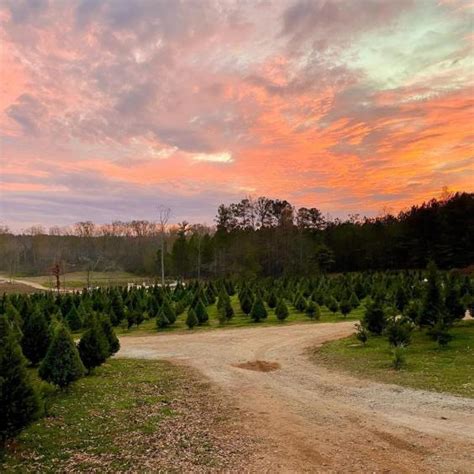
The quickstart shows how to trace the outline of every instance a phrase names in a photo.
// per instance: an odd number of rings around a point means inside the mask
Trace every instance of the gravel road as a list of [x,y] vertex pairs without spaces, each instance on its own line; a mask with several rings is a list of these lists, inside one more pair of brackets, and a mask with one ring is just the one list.
[[[364,380],[323,368],[308,357],[307,350],[322,343],[349,335],[354,331],[354,322],[342,322],[206,331],[184,334],[160,334],[149,336],[127,336],[121,338],[121,349],[117,357],[165,359],[195,367],[206,377],[221,388],[224,394],[240,408],[242,428],[255,435],[257,455],[241,468],[247,471],[298,472],[331,471],[358,472],[363,471],[424,472],[474,472],[474,400]],[[236,366],[257,360],[269,362],[274,370],[262,372]]]

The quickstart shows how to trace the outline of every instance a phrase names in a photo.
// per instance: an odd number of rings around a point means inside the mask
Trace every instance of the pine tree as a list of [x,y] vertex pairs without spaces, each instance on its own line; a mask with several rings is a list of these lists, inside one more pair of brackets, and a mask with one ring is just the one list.
[[348,317],[346,316],[351,312],[352,308],[348,300],[346,299],[345,299],[341,301],[340,306],[340,310],[344,317]]
[[37,306],[28,320],[24,322],[23,329],[23,337],[21,342],[23,353],[33,365],[37,365],[43,358],[46,354],[51,338],[51,333],[49,325],[42,310]]
[[446,313],[447,311],[446,318],[448,324],[453,324],[457,319],[463,319],[466,308],[463,304],[461,296],[460,288],[455,282],[450,279],[448,283],[447,287],[445,291],[446,294],[445,299]]
[[156,325],[157,325],[157,329],[163,329],[169,326],[170,323],[163,309],[160,309],[158,313]]
[[96,367],[100,366],[107,358],[110,351],[108,342],[100,326],[96,320],[89,329],[88,328],[81,338],[78,347],[80,356],[83,363],[89,373]]
[[267,316],[267,312],[264,305],[262,298],[259,296],[257,296],[251,310],[250,316],[255,322],[259,322],[261,320],[266,318]]
[[268,297],[267,302],[269,308],[276,308],[278,301],[274,291],[271,291]]
[[303,295],[301,294],[299,294],[296,299],[294,305],[297,310],[301,312],[304,312],[307,304],[305,299]]
[[336,313],[339,309],[339,305],[337,301],[334,296],[330,296],[327,301],[326,304],[327,308],[333,313]]
[[0,449],[6,440],[14,436],[38,416],[40,409],[39,399],[28,375],[26,367],[26,361],[22,353],[15,331],[5,315],[0,315]]
[[82,321],[75,305],[73,303],[71,307],[71,308],[67,314],[66,317],[66,321],[71,331],[77,331],[81,329],[82,325]]
[[100,319],[101,328],[104,335],[107,340],[109,348],[109,356],[115,354],[120,348],[120,343],[118,338],[113,328],[110,320],[107,315],[102,315]]
[[381,302],[378,298],[377,300],[370,302],[367,306],[363,319],[363,324],[371,333],[381,335],[387,324],[387,320],[385,312]]
[[217,318],[220,324],[225,324],[227,321],[225,306],[221,306],[221,307],[217,309]]
[[278,320],[282,321],[286,319],[288,317],[289,313],[288,308],[283,298],[280,298],[278,302],[275,309],[275,313]]
[[4,305],[5,309],[5,313],[7,320],[11,323],[13,331],[18,341],[21,341],[23,334],[22,328],[23,326],[23,320],[19,312],[11,302],[11,301],[7,300]]
[[244,314],[249,315],[252,309],[253,304],[251,299],[249,295],[245,293],[240,301],[240,305],[242,310]]
[[190,307],[187,314],[186,323],[189,329],[193,329],[195,326],[199,324],[199,321],[193,308],[191,307]]
[[360,306],[360,302],[355,292],[352,292],[350,297],[349,299],[349,303],[354,310]]
[[80,357],[79,352],[69,332],[63,324],[56,326],[52,340],[45,357],[39,367],[39,376],[44,380],[60,387],[64,388],[85,375],[85,368]]
[[433,326],[446,317],[446,310],[440,286],[438,273],[436,265],[432,262],[430,262],[427,267],[428,273],[421,312],[420,313],[420,318],[419,322],[420,326]]
[[195,307],[195,311],[200,325],[205,323],[208,321],[209,317],[205,307],[202,301],[200,300],[199,299]]
[[173,324],[176,320],[176,314],[168,298],[165,298],[162,305],[162,310],[164,313],[166,317],[169,322],[169,324]]
[[320,318],[320,314],[319,307],[311,298],[308,303],[305,311],[309,318],[312,319],[318,319]]

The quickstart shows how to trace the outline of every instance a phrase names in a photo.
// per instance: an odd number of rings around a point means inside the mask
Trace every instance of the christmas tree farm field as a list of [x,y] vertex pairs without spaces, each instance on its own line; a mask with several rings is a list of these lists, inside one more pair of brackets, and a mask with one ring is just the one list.
[[462,396],[474,398],[474,320],[465,320],[457,323],[451,328],[452,341],[445,347],[441,347],[427,335],[425,330],[415,330],[412,334],[411,343],[404,350],[404,363],[400,370],[396,370],[392,367],[393,349],[389,345],[386,337],[380,336],[369,336],[365,345],[359,342],[355,336],[327,343],[313,352],[314,361],[331,369],[347,371],[355,376],[368,378],[372,380],[440,392],[447,392]]
[[8,444],[0,462],[0,472],[64,472],[71,471],[94,472],[147,471],[230,469],[245,455],[249,444],[242,434],[236,433],[235,422],[230,427],[230,420],[236,417],[235,411],[213,387],[190,369],[176,366],[160,361],[111,359],[88,376],[81,379],[65,390],[55,390],[47,384],[37,380],[45,397],[46,415],[35,422]]

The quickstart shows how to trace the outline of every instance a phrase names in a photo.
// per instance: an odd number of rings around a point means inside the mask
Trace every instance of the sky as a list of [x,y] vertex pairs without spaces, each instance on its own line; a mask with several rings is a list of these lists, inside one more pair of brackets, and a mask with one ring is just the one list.
[[114,220],[157,219],[158,205],[172,208],[172,220],[212,223],[218,204],[234,202],[248,196],[286,199],[297,206],[310,206],[339,217],[356,213],[372,216],[397,211],[439,195],[444,187],[452,191],[474,191],[473,1],[449,0],[189,0],[2,0],[0,6],[0,222],[18,231],[33,224],[64,225],[87,219],[103,224]]

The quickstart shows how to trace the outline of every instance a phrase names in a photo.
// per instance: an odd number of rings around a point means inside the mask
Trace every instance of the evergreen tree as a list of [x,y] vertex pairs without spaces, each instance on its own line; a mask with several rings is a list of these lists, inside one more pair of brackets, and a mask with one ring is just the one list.
[[198,301],[195,307],[196,316],[197,316],[199,322],[199,326],[205,323],[209,320],[209,317],[205,306],[201,300],[198,300]]
[[363,319],[363,325],[372,333],[378,335],[382,334],[387,324],[387,320],[385,312],[381,301],[378,299],[368,303]]
[[[114,290],[112,293],[111,306],[111,321],[114,326],[116,326],[125,318],[124,305],[122,297],[118,290]],[[112,319],[113,315],[115,317]]]
[[262,298],[259,296],[257,296],[251,310],[250,317],[251,317],[253,321],[258,322],[263,319],[267,318],[267,312],[264,305]]
[[82,321],[75,305],[73,302],[69,311],[66,316],[66,321],[71,331],[77,331],[81,329],[82,325]]
[[398,319],[393,319],[388,323],[386,328],[385,333],[390,344],[395,347],[398,346],[407,346],[411,341],[411,335],[413,328],[412,324],[405,320],[400,318]]
[[162,310],[165,314],[166,318],[169,322],[169,324],[174,324],[176,320],[176,314],[174,309],[171,304],[170,300],[168,298],[164,298],[162,306]]
[[98,322],[94,321],[92,325],[83,335],[80,340],[78,347],[80,356],[83,363],[89,373],[96,367],[100,366],[107,358],[110,352],[108,342]]
[[199,324],[199,321],[193,308],[191,306],[188,310],[186,321],[186,325],[187,325],[189,329],[193,329],[195,326]]
[[320,310],[318,305],[311,299],[310,299],[306,308],[305,312],[310,319],[315,319],[319,320],[320,318]]
[[336,313],[339,309],[339,305],[337,301],[334,296],[330,296],[327,301],[326,304],[327,308],[333,313]]
[[360,301],[355,292],[352,292],[349,301],[349,303],[354,310],[360,306]]
[[107,340],[109,348],[109,356],[115,354],[120,348],[120,343],[118,338],[113,328],[110,320],[108,316],[104,314],[100,317],[100,322],[103,334]]
[[273,309],[274,308],[277,306],[278,301],[274,291],[271,291],[269,294],[267,301],[268,306]]
[[218,312],[217,317],[220,324],[225,324],[227,321],[228,320],[226,314],[225,306],[221,306],[218,308]]
[[41,378],[62,388],[66,387],[81,377],[85,374],[85,368],[80,357],[78,350],[69,332],[64,325],[60,324],[56,326],[52,340],[45,357],[40,365],[38,374]]
[[400,282],[397,288],[395,295],[395,304],[397,308],[401,313],[404,309],[409,300],[408,297],[407,293],[404,286],[402,282]]
[[157,319],[156,326],[157,324],[157,329],[163,329],[169,326],[171,324],[170,323],[163,309],[160,309],[158,314]]
[[252,300],[249,295],[245,294],[240,301],[240,305],[242,310],[244,314],[249,315],[252,309],[253,304],[252,301]]
[[51,338],[50,328],[42,310],[37,306],[28,320],[24,322],[23,329],[23,337],[21,342],[23,353],[33,365],[37,365],[43,358],[46,354]]
[[275,313],[278,319],[278,320],[282,321],[286,319],[289,315],[289,311],[287,306],[283,298],[279,299],[275,309]]
[[460,289],[456,282],[455,282],[450,279],[447,284],[445,300],[446,314],[446,324],[453,324],[455,321],[463,318],[466,308],[463,304],[462,301]]
[[27,373],[26,362],[17,339],[17,335],[5,315],[0,315],[0,449],[6,440],[14,436],[38,416],[40,409],[39,398]]
[[294,305],[297,310],[301,312],[304,312],[307,304],[305,299],[302,294],[299,294],[296,299]]
[[423,302],[420,314],[420,318],[419,322],[420,326],[434,326],[439,320],[444,320],[446,313],[445,307],[439,282],[439,277],[436,265],[431,261],[427,268],[428,273],[426,287],[424,294]]
[[176,316],[179,316],[184,313],[185,310],[187,305],[185,301],[182,299],[181,299],[177,301],[175,305],[175,312]]
[[346,299],[345,299],[341,301],[340,306],[340,310],[344,317],[348,317],[346,316],[351,312],[352,308],[348,300]]
[[13,331],[18,341],[21,341],[23,334],[22,328],[23,326],[23,320],[19,312],[11,302],[8,299],[4,305],[5,313],[8,321],[11,323]]

